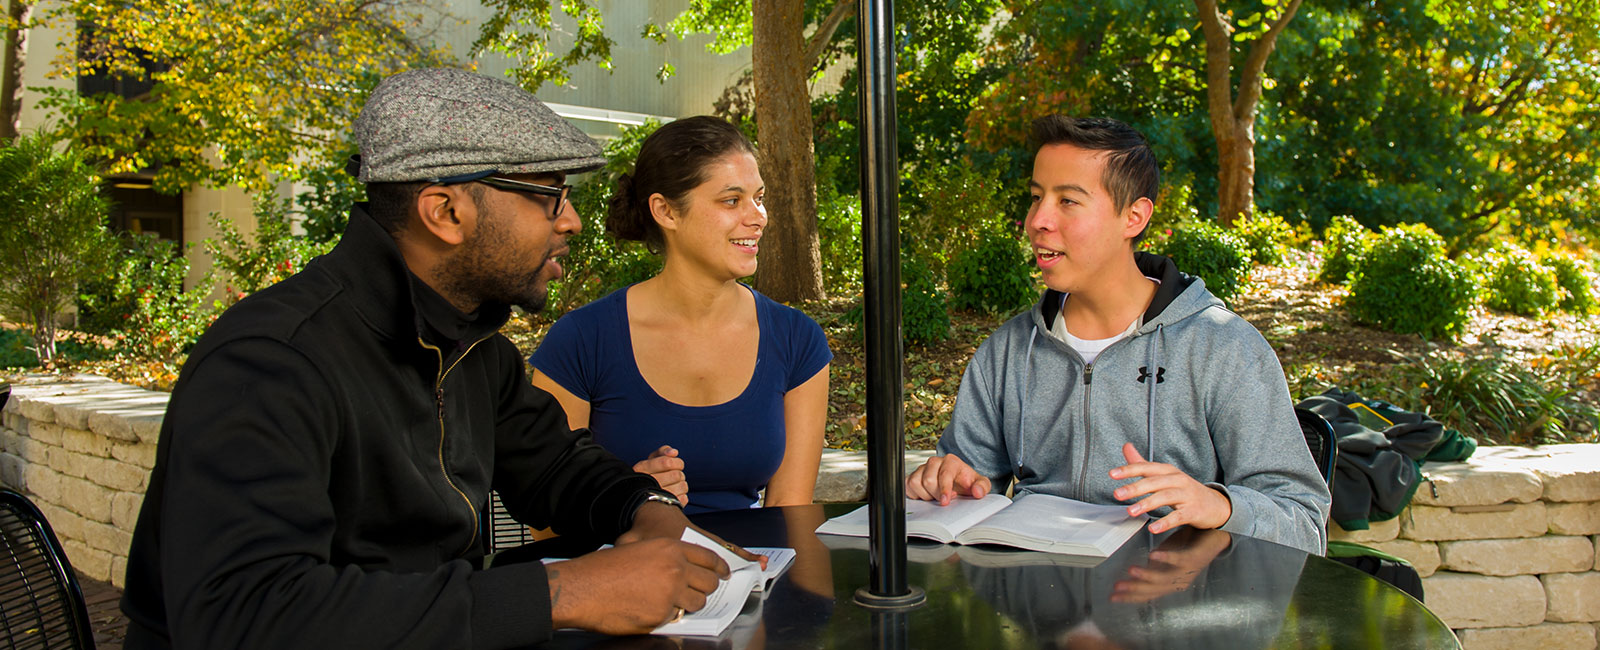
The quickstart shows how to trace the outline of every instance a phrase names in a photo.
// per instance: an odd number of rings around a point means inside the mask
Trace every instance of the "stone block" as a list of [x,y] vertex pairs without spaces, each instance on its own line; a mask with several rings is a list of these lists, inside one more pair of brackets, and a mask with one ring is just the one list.
[[125,589],[125,581],[127,570],[127,558],[123,556],[113,556],[112,560],[110,582],[113,586],[119,589]]
[[1440,542],[1439,547],[1442,568],[1453,571],[1502,576],[1587,571],[1592,567],[1594,549],[1591,540],[1586,537],[1553,535],[1533,538]]
[[70,539],[82,541],[85,535],[84,531],[88,521],[77,514],[51,503],[35,501],[35,504],[50,524],[57,537],[62,540]]
[[1525,650],[1533,648],[1543,648],[1567,650],[1596,650],[1596,631],[1593,626],[1579,623],[1542,623],[1526,627],[1464,629],[1458,634],[1463,650]]
[[158,442],[160,430],[164,417],[164,413],[160,412],[129,415],[127,419],[133,433],[139,442],[153,447]]
[[23,470],[24,474],[23,482],[27,487],[27,491],[36,503],[41,501],[53,504],[59,503],[61,491],[60,483],[61,479],[60,474],[44,465],[35,463],[26,465]]
[[1545,590],[1539,579],[1533,576],[1497,577],[1441,571],[1423,580],[1427,606],[1452,629],[1475,628],[1520,627],[1535,625],[1545,620],[1546,606]]
[[6,415],[5,429],[6,428],[16,432],[21,435],[27,436],[31,425],[31,421],[17,413],[16,414],[8,413]]
[[0,453],[0,484],[22,493],[27,494],[27,489],[25,478],[26,463],[20,457],[10,453]]
[[1594,571],[1600,571],[1600,535],[1593,538],[1595,546],[1595,558]]
[[1421,577],[1429,577],[1441,567],[1441,555],[1438,547],[1435,543],[1396,539],[1391,541],[1370,543],[1366,546],[1397,556],[1410,562]]
[[150,470],[134,465],[111,459],[90,459],[89,465],[92,469],[87,478],[96,484],[116,490],[142,493],[148,485]]
[[1544,535],[1548,529],[1548,521],[1544,502],[1535,502],[1524,504],[1508,504],[1492,510],[1479,510],[1468,507],[1462,509],[1412,505],[1401,516],[1401,537],[1419,541],[1435,541],[1535,537]]
[[57,447],[29,438],[23,438],[20,442],[17,454],[30,464],[41,464],[46,462],[46,457],[49,450]]
[[69,451],[61,447],[48,447],[45,454],[44,463],[62,474],[80,478],[87,477],[92,469],[89,461],[90,457],[77,453]]
[[48,403],[33,399],[18,399],[14,397],[13,401],[20,402],[19,407],[21,415],[29,420],[34,424],[47,423],[55,423],[54,406]]
[[53,446],[60,446],[62,442],[63,430],[61,426],[52,422],[35,422],[29,428],[29,437],[39,442]]
[[127,556],[132,538],[131,532],[123,530],[109,524],[96,522],[85,522],[82,541],[90,547],[110,553],[114,555]]
[[1427,480],[1417,489],[1412,504],[1436,506],[1467,506],[1492,505],[1509,502],[1528,503],[1539,499],[1544,489],[1542,482],[1532,470],[1492,458],[1473,458],[1463,462],[1426,464],[1424,470]]
[[64,475],[61,479],[61,494],[58,502],[60,506],[90,520],[105,523],[111,523],[112,498],[116,492],[88,480]]
[[89,429],[94,432],[111,439],[132,442],[137,442],[139,438],[134,431],[132,424],[123,413],[113,411],[111,412],[96,412],[91,414],[88,421]]
[[149,470],[154,467],[156,456],[156,444],[128,443],[117,442],[112,445],[111,452],[111,457],[116,460]]
[[21,444],[20,438],[22,437],[13,430],[8,428],[0,427],[0,453],[4,453],[17,454]]
[[62,540],[62,546],[71,563],[80,576],[101,581],[109,581],[112,574],[111,566],[114,557],[111,553],[91,547],[80,541],[74,540]]
[[1591,622],[1600,621],[1600,573],[1592,572],[1578,573],[1554,573],[1541,576],[1547,603],[1546,619],[1555,622]]
[[61,447],[72,452],[105,458],[110,457],[112,441],[105,437],[86,430],[63,428],[60,443]]
[[1330,522],[1329,529],[1329,536],[1330,540],[1346,541],[1365,544],[1376,542],[1384,542],[1396,539],[1400,531],[1400,522],[1398,517],[1386,521],[1370,523],[1368,530],[1352,531],[1346,530],[1334,522]]
[[52,405],[55,417],[55,422],[67,428],[89,430],[88,420],[93,411],[88,401],[49,400]]
[[1544,485],[1543,501],[1568,502],[1600,501],[1600,444],[1564,444],[1542,446],[1535,449],[1549,454],[1547,458],[1532,465],[1533,470],[1539,475]]
[[1547,514],[1550,532],[1563,535],[1585,535],[1600,534],[1600,502],[1565,502],[1547,504]]
[[[828,503],[862,501],[866,499],[866,457],[864,452],[826,449],[823,452],[813,499],[817,503]],[[907,451],[904,458],[905,472],[907,476],[935,453],[930,450]]]
[[144,493],[128,492],[119,492],[112,497],[112,514],[111,521],[112,525],[129,532],[133,531],[142,505]]

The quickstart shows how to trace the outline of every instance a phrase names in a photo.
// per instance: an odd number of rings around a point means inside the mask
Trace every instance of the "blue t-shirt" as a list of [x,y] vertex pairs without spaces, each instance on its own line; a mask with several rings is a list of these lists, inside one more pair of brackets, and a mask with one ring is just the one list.
[[742,393],[729,402],[710,406],[684,406],[657,395],[637,368],[628,325],[626,287],[563,316],[552,326],[530,360],[532,366],[591,406],[590,428],[599,443],[629,464],[643,460],[663,444],[678,449],[690,490],[686,513],[753,507],[762,489],[781,464],[785,450],[784,395],[806,381],[830,362],[832,354],[822,329],[802,312],[778,303],[750,289],[754,296],[759,330],[758,356],[752,378]]

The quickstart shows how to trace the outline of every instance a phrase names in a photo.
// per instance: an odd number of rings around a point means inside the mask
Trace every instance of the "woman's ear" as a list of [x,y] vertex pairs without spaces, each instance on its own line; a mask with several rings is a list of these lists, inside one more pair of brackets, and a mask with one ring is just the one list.
[[476,205],[462,186],[429,185],[420,191],[415,203],[421,227],[443,243],[454,246],[464,242],[469,229],[475,225],[477,216]]
[[681,216],[670,200],[660,193],[652,193],[648,199],[648,204],[652,217],[663,231],[675,231]]

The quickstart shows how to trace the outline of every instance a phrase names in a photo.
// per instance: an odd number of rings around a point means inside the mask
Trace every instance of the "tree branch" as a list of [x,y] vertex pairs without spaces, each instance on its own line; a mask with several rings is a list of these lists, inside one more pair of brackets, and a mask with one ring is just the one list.
[[1233,105],[1233,113],[1236,119],[1243,121],[1253,121],[1262,89],[1262,80],[1266,63],[1275,46],[1276,40],[1296,13],[1301,0],[1292,0],[1280,16],[1263,36],[1253,44],[1242,68],[1238,92]]
[[833,35],[844,20],[854,15],[858,4],[857,0],[839,0],[826,18],[821,22],[816,30],[807,40],[804,47],[805,70],[814,71],[820,62],[821,56],[832,39]]

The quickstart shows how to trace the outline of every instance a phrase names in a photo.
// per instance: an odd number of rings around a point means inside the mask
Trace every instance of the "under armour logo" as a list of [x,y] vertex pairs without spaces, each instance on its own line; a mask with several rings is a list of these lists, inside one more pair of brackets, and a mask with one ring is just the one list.
[[[1148,371],[1148,367],[1139,367],[1139,375],[1137,379],[1140,383],[1145,383],[1150,374]],[[1156,383],[1159,384],[1164,382],[1165,367],[1158,367],[1156,375]]]

